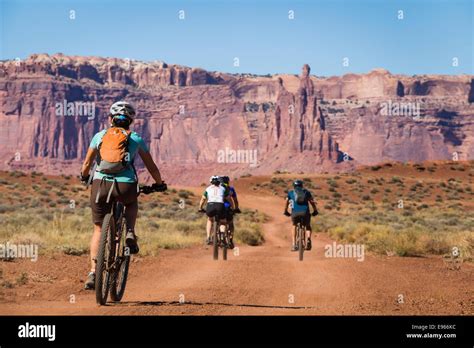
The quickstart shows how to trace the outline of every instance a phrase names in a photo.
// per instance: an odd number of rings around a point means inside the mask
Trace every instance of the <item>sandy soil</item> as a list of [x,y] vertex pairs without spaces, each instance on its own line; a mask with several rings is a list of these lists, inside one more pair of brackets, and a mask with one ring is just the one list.
[[290,252],[289,234],[290,220],[282,215],[282,199],[275,197],[254,197],[249,191],[239,195],[243,207],[263,209],[271,218],[264,226],[266,244],[257,247],[241,246],[238,255],[231,254],[228,261],[212,261],[211,249],[203,246],[179,250],[163,250],[158,257],[136,257],[131,265],[129,281],[123,301],[98,308],[93,292],[83,290],[83,283],[88,267],[87,256],[69,256],[60,254],[40,257],[36,263],[28,260],[1,263],[4,279],[16,280],[22,272],[28,273],[28,283],[9,289],[2,288],[0,295],[0,315],[36,314],[43,315],[67,314],[74,315],[247,315],[364,315],[440,314],[474,315],[474,265],[465,263],[459,270],[453,270],[441,257],[407,258],[367,255],[362,263],[355,259],[325,258],[324,246],[333,242],[325,234],[319,234],[313,238],[313,250],[305,253],[304,262],[298,261],[296,253]]

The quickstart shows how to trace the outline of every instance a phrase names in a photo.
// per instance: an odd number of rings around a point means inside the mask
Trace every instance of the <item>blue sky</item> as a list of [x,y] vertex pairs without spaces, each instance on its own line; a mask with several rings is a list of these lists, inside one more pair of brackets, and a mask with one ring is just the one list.
[[[350,72],[363,73],[378,67],[386,68],[393,73],[414,74],[432,73],[453,74],[473,74],[473,9],[472,0],[224,0],[1,0],[1,43],[0,59],[24,58],[33,53],[62,53],[72,55],[119,57],[149,61],[156,60],[219,71],[263,74],[272,73],[299,73],[302,64],[309,63],[315,75],[339,75]],[[179,20],[179,10],[185,10],[185,20]],[[295,20],[289,20],[287,13],[294,10]],[[349,58],[349,67],[344,67],[342,63],[345,57]],[[75,11],[76,19],[69,19],[70,9]],[[458,58],[459,66],[452,67],[453,57]],[[399,9],[403,11],[404,20],[397,19]],[[240,67],[233,66],[235,56],[239,58]]]

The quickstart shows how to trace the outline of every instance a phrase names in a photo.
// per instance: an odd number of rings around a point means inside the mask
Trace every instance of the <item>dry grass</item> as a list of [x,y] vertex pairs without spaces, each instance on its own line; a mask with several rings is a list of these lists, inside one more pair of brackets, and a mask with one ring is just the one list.
[[352,243],[364,243],[369,251],[384,254],[396,254],[402,256],[417,256],[430,254],[448,255],[454,247],[459,249],[463,258],[471,261],[474,256],[474,161],[469,162],[435,162],[422,164],[400,164],[390,163],[362,168],[355,172],[338,174],[299,175],[277,172],[270,178],[261,178],[256,182],[246,179],[239,179],[241,186],[249,186],[254,193],[284,196],[295,178],[303,178],[306,186],[316,198],[320,215],[313,220],[313,229],[318,232],[325,232],[335,239]]
[[[37,244],[41,254],[59,250],[69,255],[80,255],[88,252],[92,228],[91,215],[88,193],[73,177],[47,177],[38,173],[26,175],[20,172],[0,172],[0,179],[2,183],[0,201],[0,243]],[[140,196],[139,213],[136,229],[138,235],[141,255],[156,255],[161,248],[169,249],[189,247],[204,242],[206,217],[197,212],[199,198],[189,191],[171,189],[167,193]],[[245,211],[236,217],[236,242],[257,246],[263,242],[261,224],[265,218],[259,212],[243,210]]]

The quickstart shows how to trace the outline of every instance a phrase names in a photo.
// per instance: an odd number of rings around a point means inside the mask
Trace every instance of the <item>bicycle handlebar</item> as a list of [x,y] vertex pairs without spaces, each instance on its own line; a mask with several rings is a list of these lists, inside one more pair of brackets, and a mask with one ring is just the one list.
[[150,186],[142,186],[139,188],[139,192],[145,194],[149,194],[155,192],[163,192],[167,190],[167,185],[164,181],[162,184],[153,184]]

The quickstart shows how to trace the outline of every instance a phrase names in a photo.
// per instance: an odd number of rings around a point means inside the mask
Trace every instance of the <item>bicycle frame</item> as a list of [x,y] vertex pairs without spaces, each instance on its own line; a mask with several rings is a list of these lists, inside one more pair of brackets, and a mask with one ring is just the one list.
[[113,268],[121,267],[119,266],[123,260],[124,256],[128,256],[131,254],[125,250],[129,248],[122,244],[123,241],[125,219],[124,215],[124,211],[125,207],[121,202],[116,201],[113,205],[113,214],[115,222],[115,234],[114,238],[115,246],[115,262]]
[[[120,301],[124,293],[128,276],[128,272],[131,256],[130,250],[126,246],[125,239],[126,233],[126,223],[124,213],[126,208],[122,202],[114,200],[110,212],[105,216],[102,224],[99,248],[97,259],[96,274],[96,300],[99,305],[104,305],[107,301],[109,290],[112,301]],[[167,190],[167,185],[163,183],[160,185],[144,186],[140,188],[139,192],[146,194],[153,192],[159,192]]]

